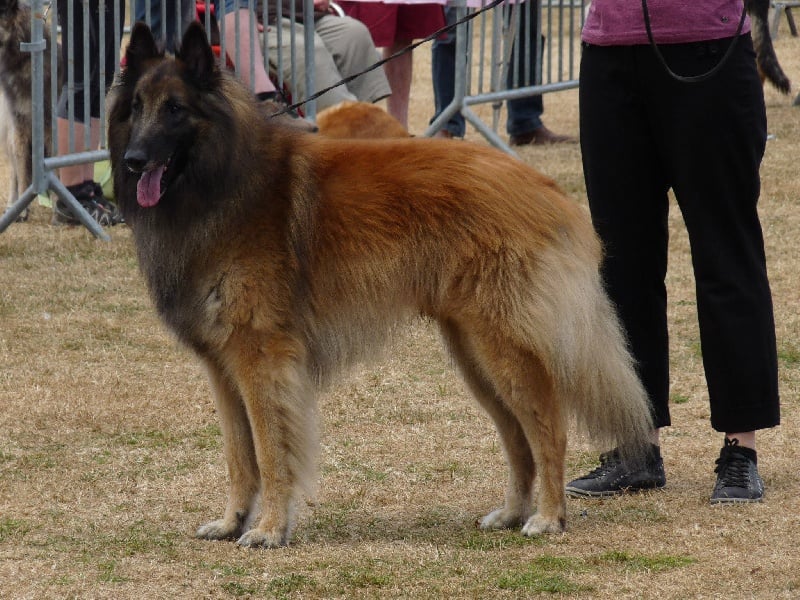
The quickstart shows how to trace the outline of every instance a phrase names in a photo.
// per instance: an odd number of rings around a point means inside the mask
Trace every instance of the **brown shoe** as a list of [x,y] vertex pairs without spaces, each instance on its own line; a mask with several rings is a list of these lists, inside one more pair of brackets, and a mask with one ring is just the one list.
[[448,130],[444,129],[440,129],[440,130],[436,132],[433,136],[434,138],[447,139],[453,139],[458,140],[463,138],[458,137]]
[[546,126],[542,125],[537,129],[517,135],[511,135],[508,142],[511,146],[534,145],[545,145],[561,143],[576,143],[577,139],[571,136],[557,134],[549,130]]

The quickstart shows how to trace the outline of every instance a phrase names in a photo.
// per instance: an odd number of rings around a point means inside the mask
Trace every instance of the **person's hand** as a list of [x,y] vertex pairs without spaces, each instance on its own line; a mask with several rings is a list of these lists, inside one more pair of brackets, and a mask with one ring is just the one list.
[[315,11],[326,12],[330,12],[330,7],[329,0],[314,0],[314,7]]

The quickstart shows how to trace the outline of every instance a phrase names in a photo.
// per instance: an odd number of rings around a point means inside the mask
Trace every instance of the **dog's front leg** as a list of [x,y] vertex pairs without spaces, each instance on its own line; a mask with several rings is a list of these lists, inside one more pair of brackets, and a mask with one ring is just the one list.
[[241,395],[231,381],[217,365],[208,360],[206,367],[212,388],[223,435],[224,450],[230,478],[230,490],[224,517],[208,523],[200,527],[196,534],[198,538],[214,540],[235,539],[242,534],[258,492],[259,484],[258,469],[250,426],[246,410]]
[[249,418],[260,477],[261,501],[261,517],[256,526],[242,534],[237,543],[242,546],[274,548],[288,544],[294,523],[293,512],[302,488],[309,489],[314,469],[316,450],[314,394],[304,364],[296,359],[304,353],[289,340],[271,340],[256,352],[251,351],[245,355],[245,360],[254,360],[256,364],[241,364],[237,369],[239,383]]

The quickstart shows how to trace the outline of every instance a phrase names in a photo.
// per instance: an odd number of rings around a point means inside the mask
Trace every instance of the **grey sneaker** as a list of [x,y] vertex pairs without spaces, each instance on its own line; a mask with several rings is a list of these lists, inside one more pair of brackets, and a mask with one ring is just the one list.
[[726,438],[724,447],[721,449],[720,456],[716,461],[717,480],[710,499],[711,504],[760,502],[763,498],[764,490],[763,482],[758,472],[756,451],[751,449],[740,446],[737,439],[730,440]]
[[648,489],[664,488],[666,480],[662,457],[658,446],[652,445],[644,467],[632,469],[623,462],[617,449],[600,455],[600,465],[589,473],[568,483],[565,489],[567,496],[579,498],[584,497],[604,497],[620,495],[620,494]]

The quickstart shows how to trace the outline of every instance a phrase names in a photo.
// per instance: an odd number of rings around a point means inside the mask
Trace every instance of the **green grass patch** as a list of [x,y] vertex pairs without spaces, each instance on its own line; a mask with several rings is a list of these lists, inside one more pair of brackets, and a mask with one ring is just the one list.
[[192,438],[193,444],[197,449],[206,450],[219,450],[222,446],[222,434],[219,424],[215,423],[209,423],[209,424],[195,431]]
[[[597,513],[601,518],[607,522],[615,524],[638,523],[650,524],[667,522],[668,516],[654,507],[634,506],[626,506],[615,508],[609,506],[599,508]],[[600,512],[603,508],[608,508],[610,512]],[[657,494],[663,492],[657,491],[653,491],[649,493]]]
[[797,366],[800,362],[800,349],[799,349],[793,345],[786,344],[780,346],[777,353],[778,359],[786,366]]
[[249,569],[241,565],[228,565],[217,563],[210,564],[204,563],[200,566],[212,572],[217,576],[230,577],[241,577],[248,576],[250,573]]
[[112,442],[117,445],[122,446],[154,448],[167,448],[177,446],[180,442],[180,438],[171,433],[159,430],[145,430],[141,431],[130,431],[118,433],[112,436]]
[[261,588],[253,585],[247,585],[237,582],[225,582],[220,586],[223,591],[232,596],[237,597],[255,597],[260,596]]
[[392,583],[393,579],[392,574],[387,571],[376,561],[371,561],[371,563],[364,566],[355,565],[347,569],[339,571],[338,578],[341,584],[351,588],[382,588]]
[[498,589],[521,591],[526,593],[575,594],[581,592],[590,592],[593,588],[573,581],[560,572],[562,566],[544,565],[533,563],[523,570],[517,571],[508,571],[499,576],[497,583]]
[[687,566],[696,562],[694,558],[688,556],[670,555],[662,554],[650,555],[622,552],[624,551],[610,551],[597,557],[598,564],[608,563],[622,566],[625,570],[636,571],[660,572]]
[[5,517],[0,518],[0,543],[1,543],[13,538],[21,538],[33,528],[25,521],[17,519]]
[[300,574],[291,574],[274,578],[267,583],[267,590],[277,598],[285,598],[292,594],[297,594],[306,591],[313,590],[317,587],[317,583],[313,578]]
[[116,561],[110,560],[98,564],[98,568],[99,572],[98,579],[101,583],[123,583],[130,580],[129,578],[119,575],[116,571],[117,569],[117,565]]
[[174,557],[176,553],[176,547],[183,534],[175,531],[163,531],[153,526],[150,522],[138,521],[129,527],[128,530],[112,537],[109,543],[112,547],[116,547],[122,556],[130,556],[151,553],[156,553],[162,556],[170,558]]
[[545,544],[545,538],[541,536],[530,537],[521,535],[518,530],[485,531],[472,529],[468,533],[461,546],[465,549],[481,552],[487,552],[529,546],[541,546]]
[[690,399],[688,396],[681,394],[675,393],[670,396],[670,402],[677,405],[684,404],[688,403]]

